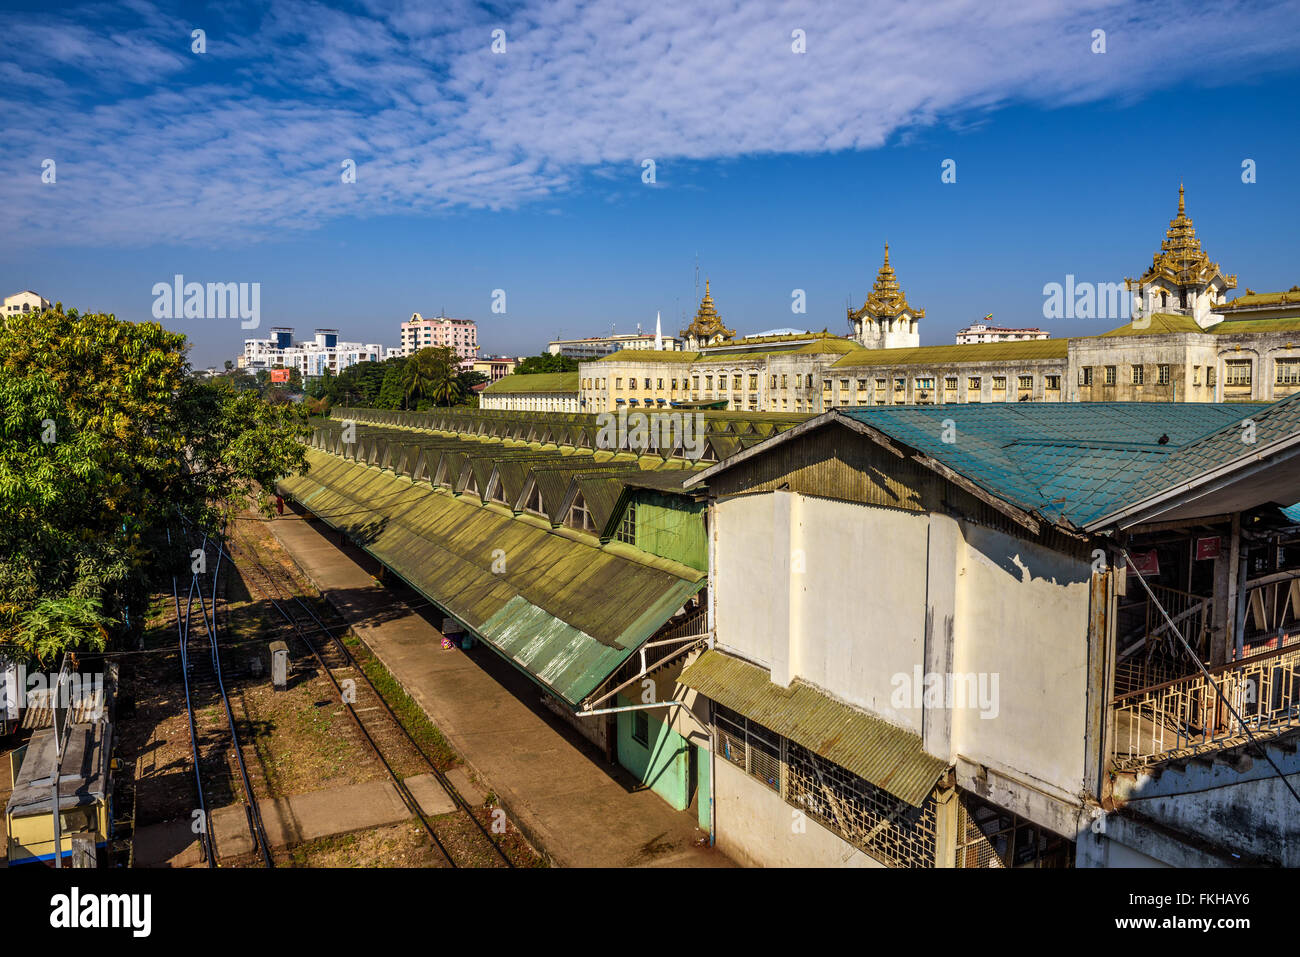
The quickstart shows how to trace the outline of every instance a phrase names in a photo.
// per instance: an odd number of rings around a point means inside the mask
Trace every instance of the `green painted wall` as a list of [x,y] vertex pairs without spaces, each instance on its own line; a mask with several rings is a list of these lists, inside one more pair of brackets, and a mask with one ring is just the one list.
[[[621,712],[617,714],[617,750],[619,763],[676,810],[685,811],[690,805],[690,744],[665,725],[664,720],[668,709],[658,708],[645,711],[647,718],[647,745],[643,745],[632,737],[635,712]],[[639,702],[617,695],[615,706],[627,706]]]
[[689,502],[679,496],[671,496],[645,491],[636,495],[636,547],[649,553],[674,560],[701,571],[707,571],[708,553],[704,514],[707,507],[706,503]]

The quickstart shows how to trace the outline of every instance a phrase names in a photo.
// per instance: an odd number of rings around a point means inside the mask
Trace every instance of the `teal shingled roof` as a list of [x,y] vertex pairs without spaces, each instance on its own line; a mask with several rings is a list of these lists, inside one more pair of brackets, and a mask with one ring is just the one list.
[[[896,406],[836,410],[835,414],[863,423],[931,457],[1005,501],[1048,520],[1080,527],[1194,474],[1242,455],[1241,424],[1248,417],[1256,421],[1259,447],[1282,433],[1300,431],[1300,398],[1299,394],[1269,406],[1257,404],[1211,404],[1105,403]],[[943,442],[944,420],[952,419],[956,441]]]

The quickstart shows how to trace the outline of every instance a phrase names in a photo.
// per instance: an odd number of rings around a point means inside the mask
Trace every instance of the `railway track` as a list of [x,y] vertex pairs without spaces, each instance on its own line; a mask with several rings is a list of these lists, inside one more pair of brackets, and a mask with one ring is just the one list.
[[[215,867],[218,855],[202,773],[203,757],[200,741],[221,735],[221,715],[231,743],[227,754],[233,755],[243,787],[243,801],[248,825],[256,853],[267,868],[275,866],[246,765],[222,670],[217,621],[217,596],[222,560],[221,550],[216,541],[190,527],[183,527],[178,535],[188,558],[201,551],[203,560],[192,573],[183,604],[177,575],[172,576],[181,668],[194,769],[197,800],[201,826],[199,833],[203,860],[208,867]],[[221,705],[220,713],[213,722],[198,707],[199,695],[218,698]],[[211,573],[207,573],[209,548],[214,555],[215,564]],[[196,611],[201,635],[193,635]],[[210,596],[203,593],[210,580]],[[197,540],[198,549],[190,549]]]
[[400,796],[449,867],[473,866],[467,853],[457,859],[396,768],[395,751],[412,750],[433,775],[455,807],[457,813],[471,823],[476,845],[493,867],[515,867],[513,862],[422,745],[414,738],[350,652],[339,633],[327,626],[297,592],[297,585],[285,569],[265,563],[238,520],[220,553],[231,563],[236,565],[248,590],[270,603],[281,617],[288,629],[303,645],[333,686],[371,752],[379,760]]

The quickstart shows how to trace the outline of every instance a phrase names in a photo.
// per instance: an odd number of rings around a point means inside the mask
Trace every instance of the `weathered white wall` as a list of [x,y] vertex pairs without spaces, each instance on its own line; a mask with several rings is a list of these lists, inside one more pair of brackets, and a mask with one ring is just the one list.
[[880,862],[851,846],[810,818],[803,819],[803,833],[796,832],[793,825],[796,810],[776,793],[729,762],[720,758],[716,762],[717,837],[716,846],[740,865],[760,867],[883,867]]
[[[782,491],[723,500],[715,508],[716,641],[721,649],[769,668],[773,682],[784,687],[797,677],[846,702],[922,735],[925,750],[946,760],[996,772],[999,803],[1071,837],[1085,774],[1090,564],[999,532],[950,518],[809,497]],[[917,678],[950,674],[972,678],[973,700],[926,699],[918,694]]]
[[960,708],[953,710],[952,754],[1001,769],[1071,801],[1084,788],[1090,564],[986,528],[962,522],[963,554],[958,573],[953,672],[987,677],[997,676],[996,717],[981,717],[994,709]]
[[726,500],[716,507],[716,630],[718,647],[771,669],[776,683],[786,686],[797,676],[847,702],[887,718],[919,734],[921,728],[920,707],[894,708],[891,703],[895,673],[909,674],[923,659],[925,613],[927,516],[778,492]]

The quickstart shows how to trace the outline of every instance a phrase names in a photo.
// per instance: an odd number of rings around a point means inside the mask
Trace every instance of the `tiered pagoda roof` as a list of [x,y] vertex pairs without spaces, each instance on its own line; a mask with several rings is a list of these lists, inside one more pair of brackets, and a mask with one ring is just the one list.
[[696,336],[700,341],[707,342],[718,336],[729,339],[734,338],[736,331],[726,328],[723,324],[711,298],[709,280],[706,278],[706,292],[700,304],[698,312],[691,325],[679,333],[681,337]]
[[894,317],[906,312],[919,319],[924,317],[925,310],[912,308],[908,303],[889,260],[889,246],[886,242],[883,262],[870,293],[862,308],[856,311],[850,310],[849,319],[854,320],[868,317],[872,318]]
[[[1137,285],[1144,286],[1163,279],[1175,286],[1205,285],[1221,274],[1219,265],[1210,261],[1208,255],[1202,250],[1191,220],[1185,213],[1184,187],[1180,183],[1178,213],[1171,221],[1160,250],[1154,254],[1152,266],[1137,281]],[[1236,275],[1223,278],[1226,288],[1236,288],[1237,279]],[[1130,279],[1126,282],[1131,289],[1135,282]]]

